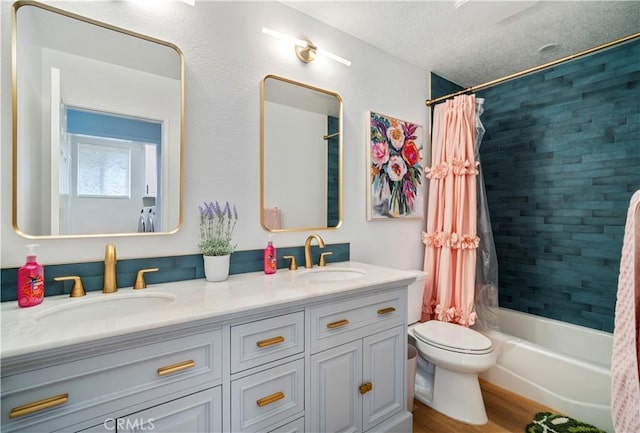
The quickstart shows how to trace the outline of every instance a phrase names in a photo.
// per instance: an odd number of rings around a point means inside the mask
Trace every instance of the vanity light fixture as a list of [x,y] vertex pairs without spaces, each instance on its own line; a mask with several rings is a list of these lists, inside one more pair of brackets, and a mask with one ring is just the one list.
[[556,50],[559,46],[559,44],[555,43],[548,43],[539,47],[537,51],[541,53],[547,53]]
[[[146,4],[150,5],[155,6],[155,4],[159,2],[158,0],[131,0],[129,1],[134,2],[142,4]],[[186,4],[190,6],[195,6],[195,1],[197,0],[177,0],[179,1]],[[160,0],[160,2],[168,3],[171,1],[176,1],[174,0]],[[116,0],[110,0],[113,1],[118,1]]]
[[263,26],[262,32],[270,36],[288,41],[294,45],[296,55],[303,63],[309,63],[313,61],[317,55],[325,56],[345,65],[349,67],[352,63],[348,60],[316,46],[309,39],[298,39],[270,29]]

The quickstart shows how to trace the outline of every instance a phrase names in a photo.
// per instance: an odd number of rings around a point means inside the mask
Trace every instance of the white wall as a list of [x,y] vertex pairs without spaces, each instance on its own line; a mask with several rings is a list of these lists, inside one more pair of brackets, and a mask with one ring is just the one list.
[[[184,174],[184,225],[177,234],[145,237],[107,237],[84,239],[39,240],[39,261],[44,264],[102,260],[105,242],[115,241],[120,259],[198,253],[198,205],[207,200],[231,201],[237,205],[240,218],[234,237],[240,250],[264,248],[268,234],[260,227],[259,130],[260,81],[268,74],[274,74],[339,93],[344,100],[344,221],[339,229],[319,232],[327,243],[351,242],[351,259],[405,269],[422,268],[423,248],[420,235],[425,223],[419,220],[370,222],[366,220],[366,120],[369,109],[427,126],[428,112],[424,102],[428,95],[428,73],[276,2],[213,2],[197,1],[195,8],[179,2],[155,3],[145,9],[133,2],[46,2],[65,9],[176,44],[183,51],[186,71]],[[31,242],[14,234],[11,224],[11,78],[10,58],[11,3],[2,1],[1,7],[1,130],[0,177],[2,267],[20,266],[24,260],[24,245]],[[310,64],[303,64],[295,56],[291,47],[261,33],[262,26],[300,37],[308,37],[315,43],[351,60],[351,68],[322,57]],[[309,233],[295,232],[274,235],[275,246],[301,246]]]

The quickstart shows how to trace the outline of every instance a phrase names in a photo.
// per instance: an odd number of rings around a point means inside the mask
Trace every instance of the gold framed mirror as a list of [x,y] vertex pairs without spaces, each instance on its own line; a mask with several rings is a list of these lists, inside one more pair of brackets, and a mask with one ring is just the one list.
[[340,227],[342,220],[342,119],[343,109],[341,96],[336,93],[274,75],[267,75],[261,82],[261,181],[260,222],[265,230],[275,232],[333,229]]
[[184,64],[182,52],[175,45],[33,1],[17,1],[13,6],[12,52],[13,94],[13,149],[12,222],[16,233],[28,238],[41,238],[140,235],[177,232],[182,224],[182,175],[184,96]]

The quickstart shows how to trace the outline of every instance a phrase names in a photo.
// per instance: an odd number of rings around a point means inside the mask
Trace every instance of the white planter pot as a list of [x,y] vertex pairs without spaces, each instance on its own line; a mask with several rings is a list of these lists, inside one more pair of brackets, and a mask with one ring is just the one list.
[[207,281],[216,282],[223,281],[227,279],[229,272],[230,255],[226,255],[222,256],[203,256],[204,262],[205,277]]

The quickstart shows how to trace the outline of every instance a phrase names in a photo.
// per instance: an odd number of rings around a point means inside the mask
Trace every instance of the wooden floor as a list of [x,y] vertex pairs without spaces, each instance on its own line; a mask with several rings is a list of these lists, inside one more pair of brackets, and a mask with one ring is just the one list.
[[413,412],[413,433],[524,433],[526,427],[531,421],[536,413],[543,411],[558,412],[484,381],[480,380],[485,406],[489,420],[487,424],[480,426],[469,425],[452,419],[415,400],[415,408]]

